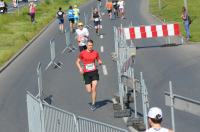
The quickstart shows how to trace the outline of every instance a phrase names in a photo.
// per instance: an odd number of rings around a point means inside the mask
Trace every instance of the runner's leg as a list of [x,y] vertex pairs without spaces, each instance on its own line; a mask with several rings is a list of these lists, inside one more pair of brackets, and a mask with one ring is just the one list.
[[99,81],[95,80],[93,81],[92,82],[91,88],[92,100],[92,104],[93,106],[96,102],[96,92],[97,82]]
[[86,91],[89,93],[93,92],[92,91],[92,85],[90,84],[86,84],[85,87],[86,87]]

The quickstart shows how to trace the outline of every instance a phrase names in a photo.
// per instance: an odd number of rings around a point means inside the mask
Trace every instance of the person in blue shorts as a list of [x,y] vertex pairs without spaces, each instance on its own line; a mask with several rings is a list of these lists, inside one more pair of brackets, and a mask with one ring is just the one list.
[[78,5],[74,5],[74,9],[73,7],[74,13],[74,18],[75,24],[76,26],[79,21],[80,12],[78,7],[76,6]]
[[74,11],[72,6],[69,6],[69,9],[67,13],[68,18],[70,25],[70,31],[73,32],[74,30],[74,21],[75,23],[74,16]]
[[62,32],[64,32],[64,12],[63,12],[61,7],[59,7],[59,9],[56,15],[59,22],[59,30]]

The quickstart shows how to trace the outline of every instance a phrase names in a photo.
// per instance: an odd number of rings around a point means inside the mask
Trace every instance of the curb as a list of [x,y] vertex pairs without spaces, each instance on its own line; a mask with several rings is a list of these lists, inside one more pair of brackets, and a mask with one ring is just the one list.
[[25,52],[25,48],[26,49],[40,36],[49,26],[50,25],[55,21],[55,17],[53,20],[49,22],[46,26],[41,29],[43,30],[39,30],[41,31],[31,39],[22,49],[19,50],[21,51],[19,51],[11,58],[0,68],[0,73],[1,73],[14,61],[17,57],[23,53],[24,50]]

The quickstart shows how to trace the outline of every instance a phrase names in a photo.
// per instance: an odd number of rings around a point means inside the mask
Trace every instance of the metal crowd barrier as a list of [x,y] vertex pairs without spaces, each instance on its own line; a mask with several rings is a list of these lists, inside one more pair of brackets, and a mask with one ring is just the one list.
[[42,74],[41,63],[38,63],[37,69],[38,85],[38,93],[36,97],[34,96],[29,92],[28,91],[26,96],[27,98],[27,108],[28,118],[29,132],[128,132],[127,130],[101,122],[93,120],[79,116],[77,116],[73,113],[68,112],[60,109],[51,105],[49,105],[47,101],[41,97],[43,92],[42,83]]
[[62,52],[62,54],[66,52],[66,51],[68,52],[72,52],[76,51],[74,50],[77,49],[71,42],[71,37],[70,32],[65,29],[65,40],[66,46]]
[[42,100],[38,99],[28,92],[27,93],[27,106],[28,116],[29,132],[128,132],[128,130],[122,129],[118,127],[101,122],[93,120],[79,116],[76,116],[75,114],[65,111],[41,101]]
[[165,92],[165,105],[169,106],[171,109],[171,117],[172,127],[174,132],[176,131],[175,126],[175,122],[174,109],[180,110],[186,112],[199,116],[200,116],[200,101],[195,100],[185,97],[175,94],[173,92],[172,82],[170,80],[169,82],[169,92]]
[[61,66],[59,66],[63,63],[61,62],[56,63],[55,58],[56,58],[55,47],[55,40],[53,39],[51,40],[50,41],[50,61],[48,65],[46,66],[45,70],[47,70],[51,65],[55,65],[53,66],[57,67],[61,69]]
[[[122,27],[114,27],[114,35],[115,51],[112,55],[112,59],[117,62],[119,90],[118,91],[118,96],[120,97],[116,97],[114,98],[119,98],[117,103],[116,102],[113,106],[114,110],[121,110],[114,113],[114,116],[118,118],[124,117],[128,117],[127,125],[135,127],[137,130],[141,130],[142,127],[137,124],[143,124],[144,126],[144,130],[148,128],[148,124],[147,113],[149,108],[149,104],[148,93],[144,78],[142,72],[140,74],[140,81],[134,78],[134,58],[136,54],[136,49],[132,41],[131,40],[129,44],[126,36],[125,38],[125,33],[127,36],[127,31],[129,32],[129,31],[121,26]],[[171,108],[171,116],[173,131],[175,132],[175,122],[174,109],[176,109],[197,115],[199,116],[200,114],[200,103],[199,101],[184,97],[179,95],[173,94],[172,87],[172,83],[170,80],[169,85],[169,92],[165,92],[165,104]],[[134,107],[134,113],[135,113],[134,117],[129,113],[128,112],[129,107],[127,107],[127,99],[130,88],[133,89]],[[137,108],[136,93],[140,93],[142,97],[142,103],[143,115],[144,116],[140,117],[137,115]],[[167,36],[168,42],[168,44],[171,44],[171,36]],[[133,34],[130,33],[130,36],[134,37],[134,32]],[[183,44],[183,40],[181,36],[181,44]],[[130,103],[130,100],[128,99],[128,103]],[[128,30],[132,30],[131,28]],[[168,31],[172,32],[171,30]]]
[[[136,52],[136,47],[132,41],[127,41],[125,37],[125,34],[123,30],[122,26],[120,27],[114,27],[114,33],[115,51],[112,55],[112,59],[117,62],[118,76],[118,81],[119,85],[118,88],[119,88],[117,97],[115,97],[118,103],[114,103],[113,107],[115,111],[113,116],[117,118],[128,117],[127,126],[132,126],[139,130],[145,130],[145,127],[146,129],[148,124],[147,121],[147,111],[149,107],[148,94],[145,82],[142,74],[142,72],[140,76],[141,76],[140,80],[134,78],[134,67]],[[136,96],[137,94],[141,94],[142,98],[143,112],[143,117],[139,116],[137,112],[137,100],[138,100]],[[134,105],[134,116],[132,116],[130,105],[133,101]],[[133,99],[132,96],[132,92],[133,94]]]

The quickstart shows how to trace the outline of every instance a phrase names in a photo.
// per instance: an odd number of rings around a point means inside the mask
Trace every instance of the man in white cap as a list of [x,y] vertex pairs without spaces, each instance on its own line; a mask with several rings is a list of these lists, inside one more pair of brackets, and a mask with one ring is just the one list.
[[174,132],[170,129],[168,129],[161,126],[162,118],[163,118],[162,111],[160,108],[156,107],[153,107],[149,109],[148,116],[149,129],[146,130],[146,132]]

